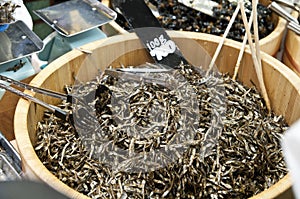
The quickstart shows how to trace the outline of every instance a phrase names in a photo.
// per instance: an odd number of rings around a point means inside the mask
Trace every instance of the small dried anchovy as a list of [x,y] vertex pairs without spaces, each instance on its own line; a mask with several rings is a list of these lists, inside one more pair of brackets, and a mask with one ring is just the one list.
[[4,2],[0,3],[0,23],[10,23],[14,21],[15,21],[15,19],[13,15],[15,11],[16,8],[20,6],[10,2],[5,2],[3,3]]
[[11,67],[5,70],[7,71],[11,71],[16,72],[20,69],[25,65],[25,61],[24,63],[21,59],[19,62],[20,63],[18,63]]
[[[37,140],[35,144],[35,150],[39,158],[48,169],[63,182],[74,189],[92,198],[248,198],[268,188],[287,174],[287,170],[280,145],[282,134],[288,127],[283,117],[268,112],[263,99],[255,88],[249,88],[232,79],[226,74],[216,74],[205,77],[201,69],[197,70],[187,65],[183,65],[173,74],[155,74],[159,77],[178,78],[177,89],[182,86],[187,93],[174,92],[171,88],[167,88],[160,85],[126,81],[107,75],[82,85],[76,85],[77,95],[87,96],[95,91],[97,98],[90,103],[95,110],[99,124],[98,129],[92,128],[85,134],[75,131],[72,125],[46,112],[43,121],[39,122],[37,128]],[[168,161],[164,154],[151,153],[151,151],[164,148],[170,144],[172,148],[173,161]],[[138,159],[128,159],[135,154],[152,154],[152,162],[142,161]],[[149,165],[148,172],[136,169],[145,165]],[[61,107],[65,109],[72,109],[71,105],[63,102]],[[162,160],[166,160],[164,165],[156,168],[156,163]],[[188,139],[176,139],[178,135],[184,134]],[[197,98],[193,104],[185,97],[189,95],[191,99]],[[121,165],[120,170],[115,170],[117,165]],[[75,88],[66,87],[68,92]],[[185,81],[176,77],[184,77]],[[199,114],[195,119],[195,111]],[[101,147],[95,143],[102,143]],[[131,170],[126,168],[133,168],[137,170]],[[104,145],[104,140],[109,141]],[[127,158],[127,162],[121,162]],[[143,134],[137,132],[142,130]],[[187,85],[191,86],[190,90]]]

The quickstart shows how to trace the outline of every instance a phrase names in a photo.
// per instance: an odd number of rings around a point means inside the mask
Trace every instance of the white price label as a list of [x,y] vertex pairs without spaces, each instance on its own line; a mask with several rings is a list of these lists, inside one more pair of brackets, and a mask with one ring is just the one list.
[[153,57],[157,57],[155,58],[159,61],[166,57],[170,54],[175,52],[176,50],[176,45],[173,41],[165,39],[163,35],[158,36],[160,37],[154,39],[154,40],[149,42],[146,44],[147,46],[150,50],[150,55]]

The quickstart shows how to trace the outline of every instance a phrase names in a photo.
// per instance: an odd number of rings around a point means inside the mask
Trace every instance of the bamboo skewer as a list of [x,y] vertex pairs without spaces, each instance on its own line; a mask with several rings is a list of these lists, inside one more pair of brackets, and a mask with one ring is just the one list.
[[[232,79],[235,80],[236,80],[239,69],[241,62],[242,59],[244,54],[245,48],[247,41],[247,33],[245,33],[245,34],[242,45],[241,49],[239,53],[235,68],[234,69],[234,73]],[[249,22],[249,27],[251,30],[251,28],[253,21],[253,12],[251,12],[250,18],[248,24]]]
[[[220,41],[212,59],[208,68],[206,75],[209,75],[212,69],[224,43],[227,36],[238,13],[240,9],[241,11],[243,22],[245,26],[246,32],[244,41],[236,64],[234,72],[233,79],[237,79],[236,78],[241,60],[244,52],[244,50],[246,43],[246,39],[248,39],[248,41],[250,48],[255,69],[258,79],[259,83],[262,93],[263,97],[265,100],[267,108],[270,112],[271,108],[270,101],[268,96],[264,82],[262,67],[261,60],[259,42],[258,28],[257,15],[257,7],[258,1],[256,0],[252,0],[252,11],[248,24],[247,18],[245,12],[244,2],[241,0],[239,0],[238,6],[237,6],[235,11],[226,29],[221,41]],[[252,40],[252,35],[250,30],[251,26],[249,22],[251,25],[253,20],[254,31],[255,49]]]
[[207,76],[210,73],[213,68],[214,65],[216,60],[217,59],[222,47],[229,32],[237,16],[240,9],[240,5],[238,5],[235,10],[224,33],[222,39],[218,45],[218,46],[211,61],[207,71],[206,74]]
[[[239,3],[241,10],[241,11],[243,22],[244,23],[247,34],[248,41],[250,48],[254,66],[257,74],[258,79],[262,94],[263,98],[265,99],[266,105],[269,111],[271,110],[270,102],[266,89],[264,82],[261,64],[260,64],[258,59],[257,56],[256,51],[254,48],[254,44],[253,44],[249,25],[247,21],[247,18],[245,13],[245,9],[243,1],[240,0]],[[254,18],[257,18],[257,13],[253,13]]]
[[256,51],[256,55],[260,66],[260,68],[262,68],[261,63],[260,49],[259,42],[259,30],[258,30],[257,11],[258,0],[252,0],[253,2],[252,1],[252,6],[253,16],[256,16],[253,18],[254,34],[254,38]]

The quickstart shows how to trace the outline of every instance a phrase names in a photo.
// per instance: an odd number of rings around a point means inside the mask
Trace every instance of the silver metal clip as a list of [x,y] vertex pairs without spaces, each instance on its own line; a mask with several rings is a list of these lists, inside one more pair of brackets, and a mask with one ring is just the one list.
[[297,24],[299,24],[298,20],[295,18],[281,6],[277,3],[274,1],[270,4],[269,4],[268,8],[270,9],[283,18],[289,22],[293,22]]
[[273,1],[281,5],[292,9],[298,12],[300,11],[299,5],[296,4],[298,3],[294,3],[290,1],[284,0],[277,0]]
[[298,4],[292,3],[286,0],[276,0],[272,1],[268,0],[260,0],[260,3],[265,6],[266,6],[278,15],[287,21],[287,28],[293,31],[297,34],[299,34],[300,32],[300,26],[297,18],[294,17],[287,11],[281,6],[284,6],[290,8],[298,12],[299,12],[300,9]]
[[295,22],[290,22],[289,24],[288,22],[287,28],[291,30],[297,34],[300,35],[300,25],[298,24],[293,23]]

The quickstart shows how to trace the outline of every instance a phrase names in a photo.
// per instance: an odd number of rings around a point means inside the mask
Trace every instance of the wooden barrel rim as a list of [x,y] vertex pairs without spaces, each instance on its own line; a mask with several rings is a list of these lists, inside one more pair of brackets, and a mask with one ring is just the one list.
[[[300,66],[299,51],[296,47],[300,45],[300,37],[296,33],[291,30],[287,30],[287,33],[284,46],[283,61],[284,65],[285,64],[293,70],[296,74],[300,75]],[[294,18],[298,18],[299,15],[300,14],[295,11],[291,13]]]
[[[73,198],[88,198],[88,197],[76,191],[63,183],[48,170],[47,169],[38,158],[32,146],[29,136],[27,126],[27,119],[30,103],[26,100],[20,99],[17,106],[14,121],[15,135],[19,150],[23,161],[31,167],[32,172],[39,176],[41,181],[53,183],[48,184],[55,189]],[[84,54],[76,49],[59,58],[43,70],[32,80],[31,85],[40,86],[50,74],[57,70],[62,65],[69,62],[68,61]],[[265,53],[262,53],[262,59],[266,62],[273,66],[274,70],[279,71],[296,89],[300,84],[300,78],[289,69],[282,63],[269,55]],[[285,191],[291,187],[291,182],[289,174],[267,190],[260,193],[252,197],[252,199],[265,198],[272,198]],[[118,35],[110,38],[104,39],[94,43],[86,45],[82,48],[92,50],[104,44],[107,45],[126,40],[138,39],[135,34],[130,33],[126,34]],[[200,39],[207,42],[218,43],[221,38],[216,36],[200,33],[193,33],[185,34],[175,31],[168,31],[171,37],[177,38],[196,39]],[[240,43],[227,39],[224,45],[239,49],[241,45]],[[29,91],[24,91],[27,93],[34,96],[34,94]],[[300,96],[300,89],[296,91]],[[249,54],[249,48],[245,51]],[[105,42],[109,39],[110,42]]]

